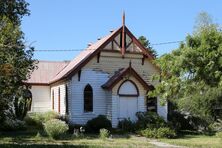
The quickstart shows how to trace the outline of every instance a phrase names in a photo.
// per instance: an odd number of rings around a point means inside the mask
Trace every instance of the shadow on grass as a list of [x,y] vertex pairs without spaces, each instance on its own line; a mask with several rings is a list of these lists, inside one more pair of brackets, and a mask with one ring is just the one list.
[[102,148],[101,146],[81,145],[76,145],[60,144],[59,145],[53,144],[0,144],[0,147],[3,148],[41,148],[39,147],[44,148]]
[[172,139],[181,139],[179,138],[187,139],[194,138],[202,136],[212,136],[212,137],[216,134],[213,132],[209,132],[203,133],[195,131],[185,130],[181,131],[176,135],[178,136]]

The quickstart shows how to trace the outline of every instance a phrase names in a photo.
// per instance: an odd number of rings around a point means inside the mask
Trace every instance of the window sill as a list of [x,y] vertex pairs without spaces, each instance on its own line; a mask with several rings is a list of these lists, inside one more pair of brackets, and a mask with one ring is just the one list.
[[93,112],[83,112],[84,115],[95,115],[95,113]]

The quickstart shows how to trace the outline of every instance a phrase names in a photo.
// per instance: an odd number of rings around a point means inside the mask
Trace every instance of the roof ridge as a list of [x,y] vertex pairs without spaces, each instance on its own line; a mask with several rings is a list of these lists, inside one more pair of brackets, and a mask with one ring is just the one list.
[[43,60],[39,60],[37,61],[42,62],[55,63],[67,63],[71,61],[71,60],[58,61],[51,61]]

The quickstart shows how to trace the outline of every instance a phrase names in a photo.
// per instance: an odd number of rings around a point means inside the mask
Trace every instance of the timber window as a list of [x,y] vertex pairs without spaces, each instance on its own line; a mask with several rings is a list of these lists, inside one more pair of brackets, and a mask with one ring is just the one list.
[[92,88],[89,84],[87,85],[86,86],[84,90],[84,112],[92,112],[93,110],[93,92]]
[[157,98],[155,97],[147,97],[147,111],[154,112],[158,113],[157,112]]

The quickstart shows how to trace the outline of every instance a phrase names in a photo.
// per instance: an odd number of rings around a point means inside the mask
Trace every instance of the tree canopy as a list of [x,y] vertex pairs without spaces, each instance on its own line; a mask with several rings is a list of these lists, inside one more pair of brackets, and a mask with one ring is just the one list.
[[186,37],[186,41],[180,45],[180,47],[172,52],[173,53],[166,54],[157,59],[156,64],[161,68],[161,74],[156,76],[160,81],[153,92],[149,93],[152,97],[157,95],[163,98],[163,102],[167,100],[174,101],[178,105],[179,110],[187,112],[193,115],[193,116],[197,116],[208,121],[212,121],[216,118],[222,118],[218,117],[218,113],[222,108],[222,31],[220,27],[216,24],[212,23],[210,18],[206,13],[200,13],[197,20],[198,24],[195,27],[194,33]]
[[150,43],[148,39],[144,36],[140,36],[138,39],[143,46],[148,50],[149,50],[154,57],[157,57],[158,56],[156,50],[154,49],[153,48]]
[[3,121],[5,117],[5,111],[12,107],[13,101],[15,101],[15,98],[20,98],[26,88],[26,86],[24,83],[29,77],[31,73],[35,67],[35,60],[32,59],[33,55],[34,47],[26,47],[24,40],[24,33],[21,31],[20,26],[22,16],[30,13],[26,7],[28,4],[23,0],[12,0],[10,1],[0,1],[0,121]]

